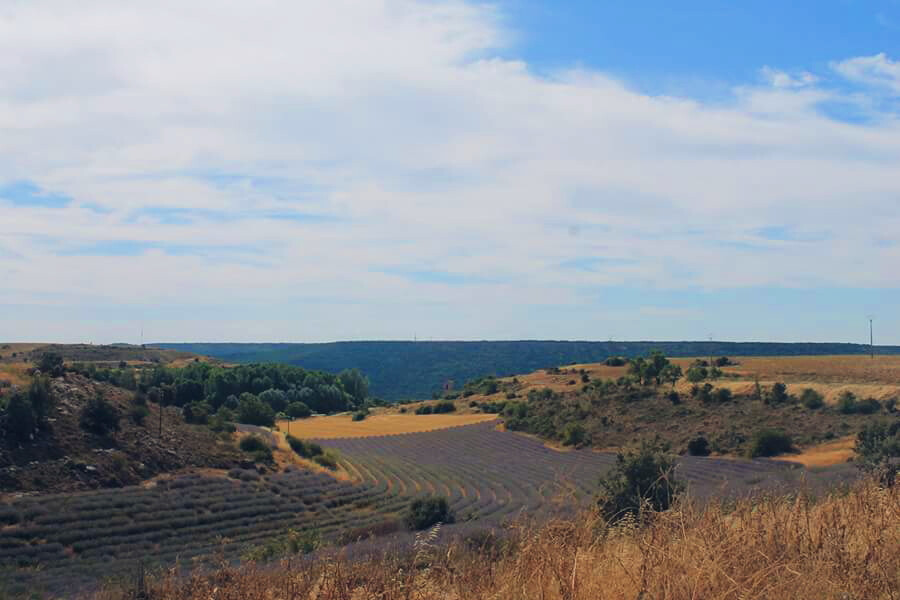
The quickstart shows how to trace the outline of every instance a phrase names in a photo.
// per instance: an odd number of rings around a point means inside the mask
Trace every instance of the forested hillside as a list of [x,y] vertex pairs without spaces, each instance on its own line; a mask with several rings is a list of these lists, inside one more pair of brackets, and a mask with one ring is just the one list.
[[[654,348],[674,357],[699,356],[721,356],[863,354],[870,351],[867,345],[838,343],[670,342],[500,341],[453,342],[360,341],[324,343],[162,343],[154,346],[181,350],[211,356],[232,362],[277,362],[335,373],[351,368],[358,368],[370,379],[370,394],[387,400],[418,399],[429,397],[450,379],[460,386],[466,381],[487,375],[503,376],[530,372],[537,369],[574,363],[599,362],[610,356],[630,357],[649,354]],[[879,346],[875,351],[882,354],[900,354],[900,346]]]

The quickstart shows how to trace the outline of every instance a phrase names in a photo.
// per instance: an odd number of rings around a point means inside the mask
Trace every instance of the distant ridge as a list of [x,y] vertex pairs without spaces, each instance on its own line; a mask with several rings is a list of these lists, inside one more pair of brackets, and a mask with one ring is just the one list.
[[[370,378],[372,394],[391,401],[414,398],[428,398],[448,380],[453,380],[458,386],[468,380],[487,375],[505,376],[529,372],[537,369],[574,363],[599,362],[610,356],[634,357],[657,349],[671,356],[726,356],[869,354],[869,345],[845,343],[787,343],[688,341],[665,342],[643,341],[609,341],[605,342],[520,340],[515,341],[359,341],[316,343],[160,343],[153,346],[203,354],[231,362],[276,362],[302,366],[306,368],[334,372],[357,367]],[[877,354],[900,354],[900,346],[875,346]]]

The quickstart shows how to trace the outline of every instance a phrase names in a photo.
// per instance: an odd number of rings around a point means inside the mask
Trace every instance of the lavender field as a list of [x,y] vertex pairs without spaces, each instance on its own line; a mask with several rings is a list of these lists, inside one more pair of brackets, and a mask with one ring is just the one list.
[[[235,560],[250,548],[290,529],[315,531],[334,546],[376,535],[384,535],[359,545],[374,549],[406,538],[397,532],[401,514],[412,496],[435,493],[449,498],[459,524],[446,528],[447,535],[492,526],[521,515],[537,517],[588,502],[595,493],[598,479],[616,461],[613,454],[582,450],[562,452],[547,448],[537,439],[497,430],[491,422],[428,432],[363,438],[319,440],[323,445],[340,451],[342,465],[357,481],[349,484],[324,474],[292,468],[284,472],[260,475],[253,470],[233,470],[228,476],[186,475],[151,486],[19,498],[0,503],[0,595],[60,590],[94,583],[113,572],[128,577],[140,560],[149,566],[192,565],[209,561],[213,555]],[[814,473],[783,462],[684,457],[676,468],[695,498],[740,494],[783,487],[820,486],[850,476],[852,470],[832,469]]]
[[[549,448],[537,439],[508,431],[498,431],[494,422],[420,433],[373,437],[319,440],[320,444],[340,451],[344,468],[360,480],[380,490],[406,496],[434,494],[448,496],[459,521],[496,521],[521,513],[532,513],[588,501],[596,494],[598,480],[615,462],[615,454],[587,449],[560,451]],[[701,499],[719,495],[734,496],[784,488],[810,486],[816,489],[853,476],[853,469],[841,468],[812,472],[790,463],[763,459],[749,460],[685,456],[679,459],[676,473],[687,483],[689,495]]]

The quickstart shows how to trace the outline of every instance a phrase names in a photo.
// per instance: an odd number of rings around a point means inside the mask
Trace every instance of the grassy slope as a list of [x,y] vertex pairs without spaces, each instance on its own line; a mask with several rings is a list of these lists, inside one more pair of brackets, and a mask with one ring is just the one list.
[[[447,342],[374,342],[340,342],[316,344],[161,344],[157,346],[204,354],[233,362],[277,362],[297,365],[310,369],[338,372],[346,368],[359,368],[370,378],[372,394],[388,400],[428,398],[448,380],[461,383],[486,375],[502,376],[529,372],[537,369],[574,363],[597,362],[614,355],[630,356],[645,355],[656,348],[671,356],[711,356],[861,354],[868,352],[868,346],[853,344],[788,344],[701,342],[601,342],[545,341]],[[881,354],[900,354],[900,347],[877,347]]]

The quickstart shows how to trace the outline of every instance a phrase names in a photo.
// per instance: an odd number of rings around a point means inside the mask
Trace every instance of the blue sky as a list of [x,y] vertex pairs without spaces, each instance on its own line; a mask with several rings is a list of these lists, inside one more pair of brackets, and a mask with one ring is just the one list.
[[882,52],[895,57],[900,51],[900,4],[894,0],[868,1],[836,0],[757,1],[753,2],[698,1],[670,2],[663,0],[624,2],[577,0],[560,2],[528,0],[500,3],[520,35],[511,53],[540,68],[555,68],[578,64],[617,74],[647,89],[660,91],[673,81],[707,80],[714,85],[739,85],[755,80],[762,65],[790,71],[797,70],[826,71],[830,62],[848,57],[874,55]]
[[866,341],[869,314],[876,316],[876,342],[900,344],[900,132],[900,1],[638,2],[429,0],[233,3],[224,8],[212,0],[126,5],[105,0],[38,0],[11,6],[0,32],[0,340],[135,341],[142,324],[147,338],[163,341],[324,341],[344,339],[695,339],[798,341]]

